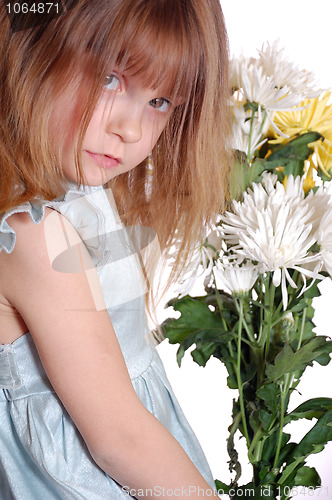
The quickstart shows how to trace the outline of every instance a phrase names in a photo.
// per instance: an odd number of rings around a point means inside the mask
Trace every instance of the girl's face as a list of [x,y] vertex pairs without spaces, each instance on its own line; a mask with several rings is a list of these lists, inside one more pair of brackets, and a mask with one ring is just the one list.
[[[138,78],[132,77],[125,73],[120,75],[115,72],[107,76],[103,90],[84,137],[81,154],[81,164],[87,185],[93,186],[103,184],[119,174],[129,171],[145,160],[154,147],[170,116],[173,105],[161,89],[154,90],[142,86]],[[56,103],[52,114],[51,138],[57,145],[57,132],[66,130],[66,137],[62,153],[62,167],[65,174],[70,180],[77,181],[77,177],[75,165],[74,138],[78,125],[75,116],[80,103],[77,90],[69,89]]]

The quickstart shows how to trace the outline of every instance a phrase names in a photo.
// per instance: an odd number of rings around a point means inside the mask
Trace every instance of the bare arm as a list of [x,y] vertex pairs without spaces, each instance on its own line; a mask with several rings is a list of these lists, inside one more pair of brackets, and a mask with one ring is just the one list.
[[[10,224],[17,232],[17,243],[11,255],[0,254],[0,272],[8,300],[18,309],[34,340],[46,372],[53,386],[83,437],[94,459],[102,469],[119,483],[135,490],[151,491],[144,498],[163,498],[160,494],[150,494],[156,486],[171,491],[191,488],[191,498],[199,498],[194,488],[211,492],[210,488],[176,440],[142,404],[135,393],[115,334],[106,309],[97,311],[85,271],[78,273],[60,273],[52,269],[45,241],[43,222],[37,225],[33,224],[27,214],[16,214],[10,217]],[[79,260],[86,267],[91,267],[87,251],[83,246]],[[55,240],[62,237],[57,225],[54,229]],[[77,237],[75,229],[71,227],[72,237]]]

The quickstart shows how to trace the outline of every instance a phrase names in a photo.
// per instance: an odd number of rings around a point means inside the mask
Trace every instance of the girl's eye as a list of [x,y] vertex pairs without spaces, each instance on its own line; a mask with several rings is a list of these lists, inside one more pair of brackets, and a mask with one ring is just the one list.
[[109,90],[121,90],[121,82],[119,78],[116,75],[112,74],[107,76],[106,77],[106,82],[104,85],[105,88]]
[[156,98],[152,100],[149,103],[151,106],[161,112],[164,112],[168,110],[170,105],[170,101],[164,98]]

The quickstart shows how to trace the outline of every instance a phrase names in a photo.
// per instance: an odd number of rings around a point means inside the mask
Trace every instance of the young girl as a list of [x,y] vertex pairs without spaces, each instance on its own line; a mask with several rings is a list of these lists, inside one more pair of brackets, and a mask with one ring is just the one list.
[[[61,15],[31,23],[32,11],[27,22],[22,11],[9,20],[8,7],[1,2],[0,205],[0,368],[0,500],[96,500],[136,498],[202,497],[214,494],[212,477],[201,449],[176,400],[154,346],[146,341],[145,294],[149,287],[148,272],[139,266],[156,233],[161,251],[166,251],[176,236],[182,238],[182,246],[173,272],[175,278],[204,226],[222,207],[227,175],[227,43],[219,0],[79,0]],[[147,259],[155,254],[155,245]]]

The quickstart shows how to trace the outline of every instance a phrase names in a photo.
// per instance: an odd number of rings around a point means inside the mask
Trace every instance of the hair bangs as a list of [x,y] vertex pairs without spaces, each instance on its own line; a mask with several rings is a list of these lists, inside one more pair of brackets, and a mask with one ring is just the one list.
[[188,20],[188,15],[181,6],[181,2],[167,2],[163,0],[157,0],[153,2],[147,2],[141,1],[132,16],[128,18],[123,33],[122,48],[118,54],[117,64],[121,71],[125,71],[131,76],[139,78],[144,86],[154,89],[159,89],[172,98],[186,99],[190,96],[203,64],[202,46],[199,35],[199,28],[192,26],[189,30],[188,25],[193,24],[192,19]]

